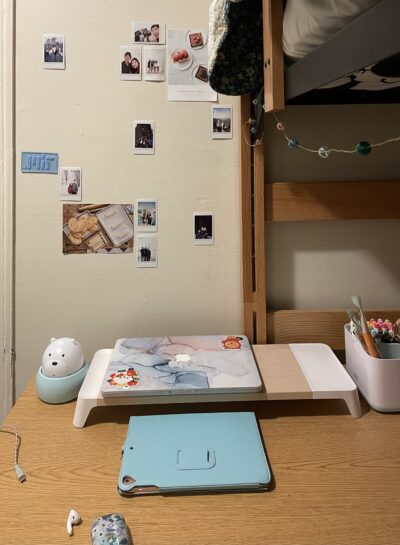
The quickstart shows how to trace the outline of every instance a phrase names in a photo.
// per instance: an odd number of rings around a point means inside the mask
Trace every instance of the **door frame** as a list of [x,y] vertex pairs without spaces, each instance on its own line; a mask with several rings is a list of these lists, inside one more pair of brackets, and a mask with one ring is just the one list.
[[0,138],[0,211],[2,218],[0,222],[0,348],[0,424],[12,407],[15,397],[14,362],[14,284],[14,271],[15,255],[14,251],[15,213],[15,0],[0,0],[0,26],[1,30],[0,49],[0,73],[1,89],[0,116],[2,120]]

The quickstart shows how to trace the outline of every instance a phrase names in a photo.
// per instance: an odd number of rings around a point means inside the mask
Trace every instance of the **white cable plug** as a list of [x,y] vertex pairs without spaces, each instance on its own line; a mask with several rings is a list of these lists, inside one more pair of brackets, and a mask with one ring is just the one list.
[[0,427],[0,431],[2,431],[14,434],[16,439],[14,455],[14,465],[15,473],[21,484],[26,480],[26,476],[24,472],[18,463],[18,453],[20,445],[20,437],[17,428],[11,425],[4,425]]

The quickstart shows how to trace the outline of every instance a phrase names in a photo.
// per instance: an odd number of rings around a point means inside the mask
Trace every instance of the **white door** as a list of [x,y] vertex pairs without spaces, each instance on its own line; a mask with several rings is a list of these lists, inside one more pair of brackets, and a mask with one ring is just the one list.
[[0,140],[0,351],[0,424],[12,406],[13,398],[13,328],[14,310],[13,263],[14,259],[13,238],[15,160],[14,155],[14,111],[13,42],[14,38],[13,33],[14,1],[10,0],[0,0],[0,71],[1,91],[0,114],[1,125]]

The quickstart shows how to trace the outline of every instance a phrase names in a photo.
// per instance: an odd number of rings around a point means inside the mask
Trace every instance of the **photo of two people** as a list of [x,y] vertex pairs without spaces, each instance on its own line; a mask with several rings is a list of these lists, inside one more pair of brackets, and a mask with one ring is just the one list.
[[232,138],[232,106],[212,106],[212,139],[225,139]]
[[141,80],[142,78],[141,47],[134,47],[127,45],[129,46],[120,46],[120,76],[121,80]]
[[158,238],[156,233],[152,233],[146,234],[138,233],[137,238],[137,267],[149,268],[158,266],[158,253],[157,249],[158,243]]
[[124,59],[121,64],[121,73],[124,74],[140,74],[140,61],[136,57],[132,57],[132,54],[128,51],[126,51],[124,55]]

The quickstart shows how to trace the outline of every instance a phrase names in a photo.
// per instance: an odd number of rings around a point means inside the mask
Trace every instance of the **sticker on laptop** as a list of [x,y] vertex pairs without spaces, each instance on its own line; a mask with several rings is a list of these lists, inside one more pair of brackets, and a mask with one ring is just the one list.
[[111,374],[109,379],[106,381],[112,386],[118,387],[124,389],[134,386],[139,382],[139,376],[134,368],[129,368],[124,370],[120,370],[116,372]]
[[242,345],[241,341],[244,339],[242,337],[234,336],[226,336],[221,342],[221,348],[225,350],[229,350],[242,349]]

